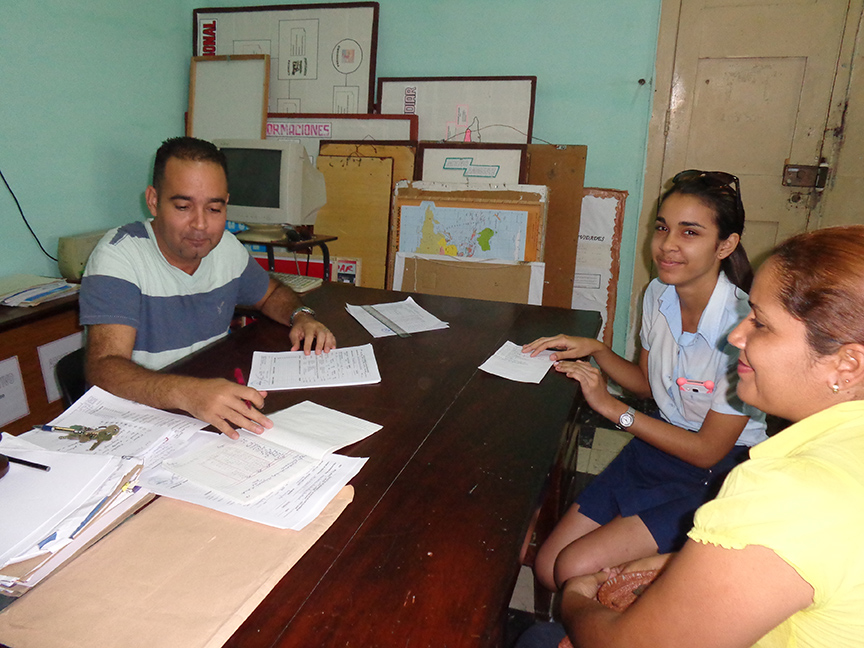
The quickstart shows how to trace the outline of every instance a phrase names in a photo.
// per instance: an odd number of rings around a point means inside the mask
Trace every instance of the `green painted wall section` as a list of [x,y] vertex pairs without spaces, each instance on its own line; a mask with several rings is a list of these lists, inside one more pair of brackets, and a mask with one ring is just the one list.
[[[188,58],[191,54],[192,10],[199,6],[238,6],[236,1],[206,3],[172,0],[90,0],[84,8],[61,0],[0,0],[0,167],[47,252],[56,256],[57,237],[119,225],[144,216],[143,194],[155,150],[164,138],[182,133],[188,90]],[[652,90],[660,0],[381,0],[377,76],[533,75],[538,77],[534,130],[536,141],[588,145],[586,185],[628,190],[616,322],[615,350],[624,348]],[[23,273],[58,275],[56,264],[44,255],[22,221],[11,195],[0,185],[0,217],[5,231],[0,240],[0,275]]]

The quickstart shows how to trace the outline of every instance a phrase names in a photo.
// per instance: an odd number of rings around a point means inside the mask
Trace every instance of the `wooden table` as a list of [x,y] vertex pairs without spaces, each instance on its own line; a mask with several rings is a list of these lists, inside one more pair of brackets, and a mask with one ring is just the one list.
[[[518,575],[520,551],[574,403],[577,383],[551,371],[539,385],[511,382],[476,369],[507,340],[519,343],[559,332],[594,336],[600,325],[599,313],[441,297],[417,294],[413,299],[451,326],[448,330],[372,340],[383,382],[369,386],[273,392],[267,396],[265,412],[284,408],[306,399],[384,425],[382,430],[343,452],[370,459],[353,482],[356,499],[310,551],[293,567],[225,645],[233,647],[294,646],[422,647],[491,646],[500,644],[507,607]],[[253,350],[286,350],[288,330],[269,321],[261,320],[180,365],[178,373],[231,378],[235,367],[249,368]],[[345,311],[344,304],[372,304],[404,299],[407,294],[329,283],[303,297],[335,334],[341,347],[370,343],[371,336]]]

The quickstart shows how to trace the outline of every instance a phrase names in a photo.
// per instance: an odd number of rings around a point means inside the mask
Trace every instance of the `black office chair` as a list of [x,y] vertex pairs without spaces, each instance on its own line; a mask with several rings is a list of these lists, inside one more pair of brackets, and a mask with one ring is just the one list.
[[60,359],[55,366],[56,375],[65,407],[69,407],[83,395],[87,389],[84,366],[85,356],[85,348],[80,348],[68,354]]

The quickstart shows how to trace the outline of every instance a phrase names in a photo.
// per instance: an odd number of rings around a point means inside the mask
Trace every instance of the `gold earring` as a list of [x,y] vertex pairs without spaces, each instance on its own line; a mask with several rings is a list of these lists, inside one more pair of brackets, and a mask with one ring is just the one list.
[[838,394],[840,390],[839,385],[835,383],[831,388],[833,394]]

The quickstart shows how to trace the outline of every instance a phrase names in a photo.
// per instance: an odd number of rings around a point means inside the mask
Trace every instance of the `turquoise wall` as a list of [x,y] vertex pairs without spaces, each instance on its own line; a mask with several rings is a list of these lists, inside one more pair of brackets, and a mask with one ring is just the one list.
[[[0,21],[0,169],[16,195],[28,220],[47,251],[56,257],[58,236],[102,229],[140,218],[143,213],[142,196],[156,147],[167,136],[182,134],[188,82],[188,59],[191,49],[190,9],[174,0],[89,0],[84,4],[55,0],[0,0],[3,9]],[[0,275],[27,273],[60,276],[56,264],[45,256],[26,228],[6,187],[0,184],[0,219],[4,231],[0,239]]]
[[[191,54],[192,10],[199,6],[238,6],[236,0],[209,3],[190,0],[94,0],[74,9],[64,0],[0,1],[4,8],[0,34],[0,166],[44,247],[55,256],[58,236],[105,228],[142,217],[142,196],[155,150],[165,137],[181,134],[187,98],[188,58]],[[538,76],[534,137],[554,143],[588,145],[586,185],[628,190],[616,322],[616,350],[624,348],[652,90],[660,0],[380,0],[378,76],[529,75]],[[5,231],[0,240],[0,275],[22,272],[57,275],[56,263],[44,256],[22,222],[10,194],[0,186],[0,213]]]

